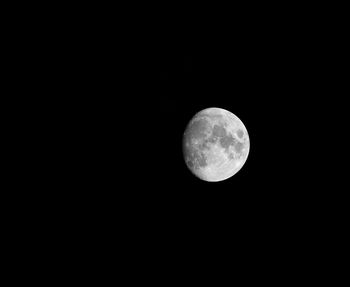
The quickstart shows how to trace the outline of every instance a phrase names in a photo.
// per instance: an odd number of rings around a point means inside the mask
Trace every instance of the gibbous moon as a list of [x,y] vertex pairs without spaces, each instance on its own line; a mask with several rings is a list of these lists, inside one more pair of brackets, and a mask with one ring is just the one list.
[[[206,181],[213,182],[222,181],[231,177],[239,171],[244,165],[249,154],[250,142],[247,130],[242,121],[235,115],[231,112],[220,108],[209,108],[199,112],[192,118],[185,131],[183,139],[183,143],[184,159],[189,170],[199,178]],[[214,126],[221,126],[221,134],[226,132],[226,138],[216,136],[216,130],[214,133]]]

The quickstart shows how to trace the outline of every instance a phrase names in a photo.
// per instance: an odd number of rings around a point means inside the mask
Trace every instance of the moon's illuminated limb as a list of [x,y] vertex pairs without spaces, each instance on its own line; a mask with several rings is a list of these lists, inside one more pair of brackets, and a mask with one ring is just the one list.
[[201,111],[194,117],[201,116],[208,116],[212,118],[218,117],[222,117],[222,119],[226,121],[233,127],[237,127],[242,126],[245,132],[246,132],[246,129],[244,125],[240,119],[237,116],[230,112],[226,110],[219,108],[208,108],[206,109]]
[[244,164],[246,159],[246,157],[241,160],[237,161],[223,161],[221,165],[210,165],[203,169],[198,175],[201,179],[212,182],[225,180],[226,179],[232,176],[237,173]]
[[195,173],[198,177],[204,180],[213,182],[217,181],[221,181],[226,179],[232,176],[239,171],[244,164],[247,158],[249,153],[250,143],[248,133],[246,128],[241,120],[237,116],[230,112],[226,110],[219,108],[209,108],[204,110],[203,110],[196,114],[193,119],[204,116],[209,118],[214,121],[216,120],[226,122],[228,125],[228,130],[234,132],[238,129],[242,129],[244,133],[242,140],[244,140],[246,145],[244,149],[244,156],[239,160],[229,160],[224,153],[220,150],[215,148],[212,155],[209,155],[209,165]]
[[211,182],[217,181],[221,181],[226,179],[232,176],[238,172],[242,166],[243,166],[244,162],[243,160],[239,161],[233,161],[224,163],[221,167],[208,167],[201,173],[202,179],[206,180],[207,181],[213,181]]

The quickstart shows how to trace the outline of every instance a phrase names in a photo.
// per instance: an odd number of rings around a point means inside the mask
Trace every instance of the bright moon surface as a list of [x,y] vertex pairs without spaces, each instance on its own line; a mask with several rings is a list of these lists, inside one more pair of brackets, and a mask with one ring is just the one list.
[[[201,179],[206,181],[213,182],[222,181],[231,177],[235,174],[242,168],[246,161],[249,153],[250,146],[250,142],[247,130],[242,121],[234,114],[226,110],[219,108],[208,108],[199,112],[193,117],[188,125],[184,134],[184,155],[186,163],[191,172]],[[209,145],[209,149],[204,152],[207,165],[204,167],[195,167],[187,161],[189,149],[195,147],[200,142],[192,140],[189,132],[189,128],[194,121],[200,119],[205,119],[209,122],[210,126],[208,130],[211,133],[212,126],[216,123],[224,124],[226,128],[226,132],[231,135],[239,142],[243,143],[243,148],[241,153],[237,157],[232,146],[229,151],[234,155],[231,159],[218,142]],[[243,131],[243,137],[237,137],[241,132],[237,133],[238,130]]]

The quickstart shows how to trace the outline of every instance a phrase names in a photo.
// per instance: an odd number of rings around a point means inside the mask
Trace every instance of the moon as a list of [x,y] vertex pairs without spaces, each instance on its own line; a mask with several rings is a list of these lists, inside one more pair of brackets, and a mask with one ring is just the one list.
[[[233,113],[221,108],[216,108],[214,107],[205,109],[195,114],[187,126],[183,138],[183,146],[185,162],[190,171],[202,180],[210,182],[216,182],[225,180],[236,174],[244,165],[248,156],[250,148],[250,142],[248,133],[246,128],[242,121]],[[193,146],[194,141],[191,141],[191,136],[189,132],[189,128],[193,122],[201,118],[206,119],[210,124],[219,123],[225,123],[226,127],[226,132],[231,134],[237,140],[243,144],[243,148],[239,158],[230,158],[224,150],[218,143],[211,145],[209,149],[205,154],[207,165],[204,167],[198,167],[195,169],[186,162],[186,158],[188,158],[188,151],[191,146]],[[239,130],[243,131],[243,136],[240,138],[236,135]]]

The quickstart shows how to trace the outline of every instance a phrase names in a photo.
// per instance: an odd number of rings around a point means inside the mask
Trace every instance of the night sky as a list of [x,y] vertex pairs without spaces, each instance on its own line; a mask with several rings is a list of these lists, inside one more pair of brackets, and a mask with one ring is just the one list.
[[[205,247],[200,244],[204,238],[226,243],[225,248],[245,246],[250,250],[260,252],[268,249],[256,247],[257,243],[277,245],[280,237],[292,237],[289,231],[297,226],[307,232],[312,218],[310,206],[315,206],[320,194],[311,178],[316,160],[323,154],[311,140],[321,122],[314,115],[327,88],[321,76],[323,72],[315,33],[289,20],[282,15],[276,18],[251,16],[248,9],[246,16],[221,18],[215,25],[198,22],[179,31],[177,26],[172,29],[160,22],[151,27],[134,23],[121,23],[119,33],[113,25],[105,25],[111,29],[95,29],[99,40],[95,41],[88,30],[86,35],[87,41],[76,47],[73,55],[65,60],[58,82],[68,79],[72,86],[57,84],[60,89],[57,99],[64,108],[58,110],[57,124],[65,123],[59,132],[67,136],[51,140],[61,145],[55,153],[61,163],[57,176],[71,182],[57,181],[61,186],[58,195],[89,224],[95,219],[97,227],[125,234],[126,241],[161,246],[168,244],[172,252],[181,254],[181,242],[186,250],[194,249],[203,256]],[[217,107],[230,111],[241,119],[248,131],[250,140],[249,156],[243,167],[233,176],[221,182],[206,182],[193,175],[186,165],[182,153],[183,134],[188,123],[197,112],[210,107]],[[315,92],[316,86],[322,86],[319,92]]]
[[[295,179],[307,175],[308,164],[299,165],[296,154],[303,153],[301,146],[305,145],[305,133],[313,130],[316,119],[309,116],[316,98],[311,89],[321,80],[312,69],[317,63],[314,43],[304,28],[291,25],[286,21],[285,25],[275,25],[282,17],[274,20],[270,19],[263,22],[234,19],[229,26],[230,18],[217,25],[192,26],[180,31],[157,24],[153,27],[138,26],[134,33],[122,30],[126,37],[111,39],[107,30],[99,35],[100,39],[109,39],[106,43],[100,41],[93,47],[95,57],[90,61],[87,53],[79,58],[84,64],[81,74],[72,69],[70,78],[78,84],[61,95],[67,98],[67,108],[76,113],[74,124],[67,122],[73,136],[81,138],[74,146],[76,161],[84,167],[79,173],[90,189],[99,188],[110,190],[120,189],[124,192],[108,193],[108,197],[121,196],[132,202],[134,198],[151,206],[159,205],[169,211],[182,204],[188,212],[192,212],[191,206],[209,206],[219,212],[231,212],[230,205],[235,204],[238,211],[246,209],[250,215],[262,212],[262,206],[274,208],[276,200],[283,203],[277,205],[282,209],[296,201],[287,198],[301,199],[302,194]],[[208,107],[223,108],[237,115],[246,126],[250,139],[250,150],[248,159],[240,171],[230,178],[221,182],[209,183],[198,179],[186,167],[182,152],[182,138],[187,124],[196,113]],[[289,186],[287,192],[280,193],[285,186]],[[298,136],[290,134],[298,130]],[[298,175],[292,172],[298,168]]]
[[[346,41],[345,33],[329,25],[336,22],[328,16],[328,4],[324,11],[317,11],[323,3],[314,4],[308,9],[307,5],[264,3],[229,3],[231,7],[201,3],[193,9],[175,2],[168,7],[147,3],[130,3],[130,9],[117,2],[118,7],[86,3],[77,5],[38,9],[36,13],[47,15],[45,20],[24,10],[29,19],[18,26],[21,33],[12,33],[11,28],[16,19],[7,21],[6,28],[19,43],[7,41],[5,46],[13,45],[15,54],[4,54],[5,59],[10,60],[12,70],[19,73],[3,96],[14,100],[13,111],[4,102],[4,128],[12,130],[13,138],[4,133],[4,141],[13,140],[13,150],[3,149],[4,155],[11,158],[11,166],[4,162],[4,169],[11,172],[10,185],[3,193],[13,195],[13,207],[5,200],[4,222],[12,226],[8,234],[18,242],[14,249],[25,255],[24,261],[12,256],[26,268],[36,260],[59,272],[59,279],[63,273],[89,279],[98,265],[103,271],[98,283],[109,271],[115,280],[121,281],[123,273],[127,280],[160,281],[163,275],[169,281],[189,282],[186,275],[204,279],[216,266],[220,273],[214,280],[216,286],[222,273],[229,275],[230,282],[238,283],[236,274],[242,274],[245,284],[253,278],[260,283],[281,276],[288,281],[299,273],[309,273],[312,266],[318,273],[310,276],[312,281],[322,273],[312,261],[334,263],[342,260],[325,260],[325,250],[328,246],[333,254],[344,254],[332,247],[339,245],[335,230],[345,230],[346,223],[337,228],[349,208],[338,208],[339,202],[349,203],[336,193],[346,194],[346,185],[332,179],[329,173],[348,170],[333,161],[336,157],[345,162],[342,148],[338,148],[347,132],[346,128],[337,133],[333,130],[342,122],[348,123],[348,113],[339,109],[347,95],[344,91],[337,91],[338,81],[347,74],[331,64],[340,62],[346,70],[345,60],[336,58],[342,45],[335,45],[337,38]],[[244,124],[250,137],[250,150],[246,162],[234,176],[219,182],[207,182],[196,177],[186,166],[183,155],[182,142],[186,126],[196,113],[212,106],[233,112]],[[43,250],[45,257],[38,257],[37,250]],[[59,268],[47,263],[53,258]],[[18,215],[18,224],[10,222]],[[36,254],[22,253],[23,248]],[[18,122],[18,127],[12,128],[12,122]],[[29,23],[38,22],[34,29]],[[5,75],[13,73],[5,68]],[[332,112],[342,118],[336,120]],[[328,240],[333,235],[335,243]]]

